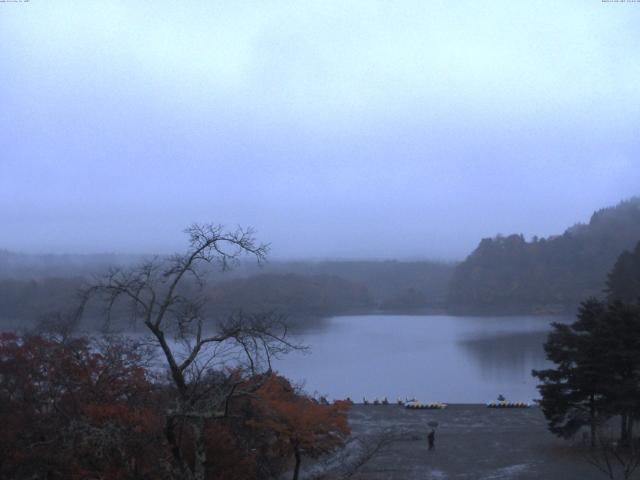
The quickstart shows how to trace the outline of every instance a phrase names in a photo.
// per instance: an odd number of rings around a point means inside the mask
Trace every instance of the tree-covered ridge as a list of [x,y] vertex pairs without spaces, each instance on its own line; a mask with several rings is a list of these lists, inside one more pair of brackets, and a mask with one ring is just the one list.
[[349,281],[337,276],[327,275],[263,274],[219,283],[213,286],[207,296],[211,303],[212,311],[219,315],[228,315],[238,311],[255,312],[271,311],[287,316],[289,323],[299,324],[311,319],[356,311],[367,311],[373,309],[373,301],[367,289],[364,285]]
[[583,298],[602,295],[605,288],[605,279],[621,252],[633,248],[640,239],[640,197],[634,197],[615,206],[599,210],[593,214],[588,224],[578,224],[566,230],[562,235],[528,241],[521,235],[498,236],[484,239],[466,260],[457,266],[451,282],[448,301],[451,308],[493,311],[563,312],[574,309]]
[[[207,293],[211,301],[210,317],[220,317],[235,311],[273,311],[288,316],[290,321],[301,327],[321,317],[342,314],[382,310],[392,312],[418,311],[443,308],[446,300],[447,288],[455,265],[448,263],[424,261],[273,261],[260,268],[245,262],[223,275],[215,271],[206,273],[210,288]],[[98,256],[29,256],[0,251],[0,325],[28,328],[50,314],[66,309],[77,301],[77,291],[99,271],[108,267],[125,267],[146,257],[124,259],[113,257],[113,263],[100,264]]]

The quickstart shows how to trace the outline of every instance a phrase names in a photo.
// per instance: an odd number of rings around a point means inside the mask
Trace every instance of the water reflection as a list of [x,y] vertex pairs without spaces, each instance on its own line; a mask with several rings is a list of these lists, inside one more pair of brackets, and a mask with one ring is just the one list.
[[530,365],[540,366],[545,364],[545,357],[543,345],[547,335],[546,331],[537,332],[515,333],[458,341],[464,353],[469,355],[478,368],[478,373],[484,381],[490,381],[528,383],[530,378]]
[[328,321],[328,328],[302,334],[299,339],[311,347],[310,353],[289,355],[276,363],[276,368],[294,380],[304,382],[307,390],[321,393],[333,398],[351,397],[357,400],[387,396],[394,401],[397,396],[415,396],[425,401],[470,402],[483,402],[492,400],[500,393],[514,400],[530,400],[537,397],[536,382],[530,373],[533,368],[543,368],[547,365],[542,347],[551,321],[563,320],[555,317],[473,317],[368,315],[364,316],[334,317]]

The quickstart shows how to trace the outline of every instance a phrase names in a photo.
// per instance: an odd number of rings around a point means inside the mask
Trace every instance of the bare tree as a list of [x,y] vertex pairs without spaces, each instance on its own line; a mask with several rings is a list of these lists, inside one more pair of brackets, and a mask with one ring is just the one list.
[[635,477],[634,476],[640,466],[640,449],[636,440],[631,439],[625,443],[616,442],[613,438],[613,434],[606,434],[601,426],[597,431],[595,446],[592,445],[584,457],[587,462],[594,467],[607,478],[612,480],[619,479],[628,480]]
[[[105,303],[108,325],[114,312],[120,312],[123,305],[128,318],[133,321],[142,323],[161,352],[177,395],[175,403],[166,413],[165,435],[171,451],[172,463],[169,473],[173,478],[204,480],[207,459],[204,435],[205,423],[212,419],[226,417],[231,398],[253,393],[271,370],[271,358],[298,347],[287,340],[287,329],[282,319],[270,314],[250,315],[238,313],[222,321],[207,320],[205,283],[206,273],[204,267],[211,266],[226,270],[244,254],[263,262],[269,246],[256,243],[252,230],[226,231],[221,225],[193,225],[185,230],[189,237],[189,246],[184,254],[178,254],[166,259],[154,258],[129,269],[112,269],[82,292],[81,313],[90,299],[97,297]],[[185,425],[190,429],[195,452],[193,458],[187,458],[180,438]]]

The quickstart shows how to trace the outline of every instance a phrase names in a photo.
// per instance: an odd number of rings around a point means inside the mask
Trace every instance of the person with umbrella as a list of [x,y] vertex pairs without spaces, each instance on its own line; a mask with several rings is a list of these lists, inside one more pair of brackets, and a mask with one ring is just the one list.
[[438,422],[433,421],[429,421],[427,426],[431,427],[431,431],[429,433],[427,437],[428,443],[428,449],[430,450],[434,450],[435,448],[435,430],[438,426]]

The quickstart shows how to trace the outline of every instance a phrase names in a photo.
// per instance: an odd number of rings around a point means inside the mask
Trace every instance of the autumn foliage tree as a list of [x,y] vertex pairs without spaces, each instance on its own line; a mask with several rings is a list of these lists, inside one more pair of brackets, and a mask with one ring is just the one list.
[[[57,479],[170,479],[176,476],[171,469],[173,444],[166,439],[166,410],[171,406],[174,395],[165,381],[152,375],[143,345],[121,339],[75,337],[63,339],[39,335],[21,335],[0,333],[0,421],[3,427],[0,437],[0,477],[17,480],[38,478]],[[201,385],[219,389],[222,381],[231,381],[238,391],[253,392],[249,395],[229,396],[223,416],[206,420],[203,429],[203,440],[206,450],[204,477],[209,480],[244,480],[276,477],[291,467],[290,458],[296,458],[295,475],[299,470],[302,455],[317,457],[340,446],[349,431],[345,413],[347,405],[341,401],[331,405],[321,404],[295,390],[286,379],[271,374],[246,378],[240,370],[231,370],[217,378],[203,379]],[[185,458],[193,458],[198,445],[193,432],[186,423],[176,430],[176,444]]]
[[298,480],[303,455],[314,458],[328,453],[344,445],[344,440],[350,433],[346,413],[350,405],[347,401],[337,401],[332,404],[322,403],[297,391],[286,378],[272,374],[257,392],[254,404],[258,417],[248,423],[258,430],[266,430],[272,436],[268,446],[273,455],[283,458],[294,458],[293,479]]
[[140,349],[130,341],[112,340],[93,341],[87,338],[59,339],[36,335],[21,336],[6,333],[0,335],[0,421],[4,427],[0,439],[0,477],[5,478],[101,478],[105,480],[135,478],[163,478],[150,452],[151,446],[162,433],[156,407],[160,400],[147,375]]

